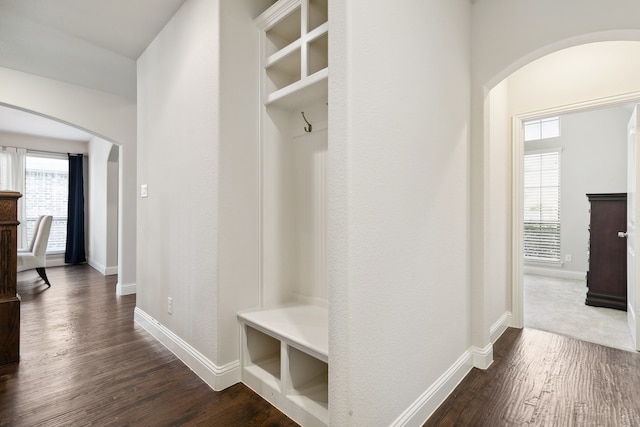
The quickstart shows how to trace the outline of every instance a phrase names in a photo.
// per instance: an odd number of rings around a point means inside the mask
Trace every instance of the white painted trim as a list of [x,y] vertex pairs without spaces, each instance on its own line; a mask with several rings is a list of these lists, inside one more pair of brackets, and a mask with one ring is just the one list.
[[479,369],[486,370],[493,362],[493,345],[490,343],[483,348],[472,346],[470,349],[471,355],[472,353],[473,366]]
[[118,282],[116,286],[116,295],[125,295],[136,294],[137,292],[136,284],[135,283],[125,284]]
[[512,316],[511,312],[505,312],[490,328],[491,343],[483,348],[472,346],[433,384],[407,409],[393,422],[390,426],[422,426],[435,411],[474,367],[483,370],[489,368],[493,361],[493,345],[511,324]]
[[93,258],[92,257],[88,257],[87,259],[87,263],[96,270],[106,276],[110,275],[114,275],[118,273],[118,265],[114,266],[108,267],[100,263]]
[[512,312],[506,312],[490,327],[490,335],[491,343],[494,344],[502,335],[512,323]]
[[118,274],[118,266],[116,265],[114,266],[106,267],[104,273],[103,273],[105,276],[116,275]]
[[64,259],[65,258],[64,253],[57,253],[59,254],[46,255],[45,262],[47,268],[50,267],[66,266]]
[[586,272],[576,271],[572,271],[559,269],[539,267],[525,265],[523,270],[525,274],[544,276],[558,278],[562,279],[579,280],[586,280]]
[[159,322],[138,307],[134,309],[134,321],[148,332],[174,354],[215,391],[220,391],[241,381],[240,362],[236,360],[222,366],[218,366]]
[[434,383],[408,408],[397,418],[391,424],[392,427],[401,426],[422,426],[435,411],[453,391],[472,369],[472,355],[471,350],[467,350],[438,380]]
[[523,172],[524,168],[524,145],[523,118],[514,117],[512,123],[512,222],[512,325],[517,328],[522,328],[524,324],[523,287],[524,247],[524,230],[523,232],[524,202],[523,200],[524,194]]

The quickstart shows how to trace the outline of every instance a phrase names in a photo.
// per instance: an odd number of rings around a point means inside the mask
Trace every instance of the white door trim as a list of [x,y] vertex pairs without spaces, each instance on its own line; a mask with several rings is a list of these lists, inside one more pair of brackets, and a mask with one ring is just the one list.
[[[640,103],[640,91],[626,94],[613,96],[531,112],[514,115],[512,121],[512,234],[512,326],[521,329],[524,325],[523,286],[523,195],[523,167],[524,143],[523,122],[531,119],[577,112],[629,103]],[[485,176],[490,172],[486,169]]]

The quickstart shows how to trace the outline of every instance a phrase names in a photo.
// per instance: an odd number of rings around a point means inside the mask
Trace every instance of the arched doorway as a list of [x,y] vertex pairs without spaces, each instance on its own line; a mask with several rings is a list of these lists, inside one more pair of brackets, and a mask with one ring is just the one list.
[[[523,327],[523,315],[522,212],[522,143],[522,122],[529,118],[587,110],[625,103],[636,102],[640,99],[640,86],[633,79],[640,67],[633,59],[640,53],[640,42],[611,41],[605,42],[586,43],[549,53],[510,74],[504,81],[508,80],[517,74],[522,89],[522,80],[529,79],[530,87],[521,94],[508,93],[507,100],[492,96],[497,85],[489,92],[485,115],[490,126],[510,126],[508,130],[496,133],[492,131],[486,148],[491,162],[491,169],[485,169],[491,202],[495,204],[495,191],[502,192],[510,211],[511,230],[502,230],[510,236],[510,249],[508,267],[511,271],[509,279],[512,285],[509,290],[511,302],[512,326]],[[507,176],[511,184],[508,194],[502,189],[496,187],[496,169],[500,169],[503,177]],[[509,151],[509,156],[502,155],[503,161],[495,163],[496,146]],[[495,214],[489,214],[489,223],[498,228]],[[489,269],[496,267],[488,255],[487,264]],[[502,111],[503,119],[496,120],[496,111]],[[497,109],[496,104],[502,104]]]

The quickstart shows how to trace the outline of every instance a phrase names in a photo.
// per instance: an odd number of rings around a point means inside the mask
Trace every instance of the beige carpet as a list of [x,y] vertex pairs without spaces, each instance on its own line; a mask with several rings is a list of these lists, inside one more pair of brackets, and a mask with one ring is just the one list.
[[531,275],[524,275],[524,323],[526,327],[547,331],[599,344],[630,351],[634,351],[632,339],[626,321],[627,312],[619,310],[589,306],[585,305],[586,289],[586,284],[584,280],[570,280]]

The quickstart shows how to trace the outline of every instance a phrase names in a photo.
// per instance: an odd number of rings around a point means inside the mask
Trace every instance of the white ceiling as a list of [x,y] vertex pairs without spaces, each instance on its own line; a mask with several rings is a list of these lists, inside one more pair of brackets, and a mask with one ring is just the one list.
[[4,10],[13,12],[40,24],[45,25],[119,54],[135,61],[184,2],[186,0],[0,0],[0,13]]
[[[76,57],[88,53],[93,45],[99,58],[105,58],[103,63],[92,64],[100,71],[111,74],[115,80],[124,76],[118,73],[119,67],[129,61],[133,74],[133,87],[135,91],[135,61],[186,0],[0,0],[0,17],[5,27],[0,40],[0,65],[52,78],[61,78],[54,62],[44,62],[43,58],[55,55],[78,70],[89,70],[89,64],[84,64],[72,56],[60,55],[68,52],[54,50],[59,46],[50,40],[54,36],[62,44],[71,42],[70,47],[80,46],[89,50],[77,50]],[[0,131],[35,135],[60,139],[89,141],[92,135],[58,122],[18,110],[0,106]],[[80,80],[77,84],[91,84],[93,80]],[[73,40],[82,40],[85,44],[75,45]],[[112,52],[111,56],[102,52]],[[94,59],[88,55],[89,61]],[[108,68],[112,63],[114,68]]]

